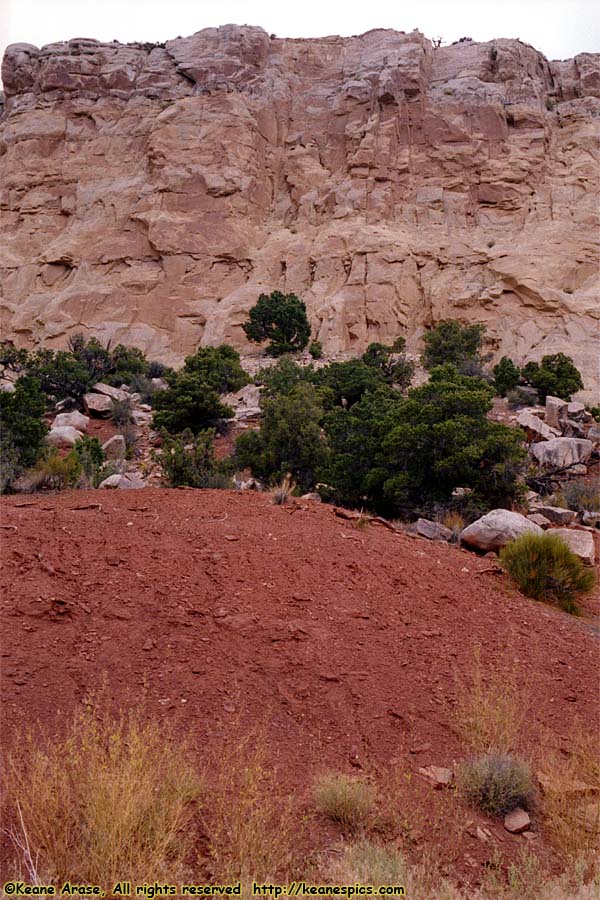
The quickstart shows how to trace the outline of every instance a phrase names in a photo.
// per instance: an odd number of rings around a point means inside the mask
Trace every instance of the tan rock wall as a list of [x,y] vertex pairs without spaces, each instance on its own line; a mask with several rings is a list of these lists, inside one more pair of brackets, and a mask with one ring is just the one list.
[[485,322],[496,354],[508,353],[519,362],[561,350],[572,355],[583,371],[589,392],[598,387],[599,309],[598,272],[600,55],[589,54],[552,64],[533,48],[514,40],[459,44],[435,50],[419,32],[373,31],[359,37],[294,40],[272,39],[260,28],[224,26],[155,47],[75,40],[38,49],[27,44],[9,46],[2,67],[6,96],[0,127],[0,307],[4,336],[18,344],[62,346],[76,330],[139,345],[153,357],[175,363],[200,343],[228,341],[251,353],[240,326],[260,291],[294,290],[306,300],[316,334],[330,353],[362,349],[369,341],[404,334],[415,352],[424,327],[445,316]]

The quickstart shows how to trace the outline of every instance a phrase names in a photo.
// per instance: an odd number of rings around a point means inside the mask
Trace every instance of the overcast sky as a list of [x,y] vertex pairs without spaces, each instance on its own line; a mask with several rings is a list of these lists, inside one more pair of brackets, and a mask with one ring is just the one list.
[[90,37],[107,41],[163,41],[180,35],[185,36],[206,27],[229,23],[259,25],[280,37],[312,37],[335,34],[352,35],[380,27],[408,31],[417,28],[429,37],[441,37],[446,43],[467,35],[480,42],[503,37],[518,38],[533,45],[551,59],[564,59],[585,51],[600,52],[600,20],[598,0],[441,0],[424,0],[409,2],[401,0],[217,0],[0,0],[0,56],[9,43],[28,42],[38,46],[75,37]]

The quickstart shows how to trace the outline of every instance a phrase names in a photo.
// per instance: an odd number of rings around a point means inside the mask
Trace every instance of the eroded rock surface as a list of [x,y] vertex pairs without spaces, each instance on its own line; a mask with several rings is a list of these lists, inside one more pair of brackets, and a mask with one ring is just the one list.
[[81,38],[41,48],[19,43],[7,49],[2,69],[6,97],[0,125],[0,287],[3,333],[20,346],[63,346],[74,331],[138,345],[152,356],[174,364],[200,344],[227,341],[250,352],[240,324],[261,291],[296,291],[306,300],[316,335],[328,353],[363,349],[369,341],[407,335],[409,350],[417,351],[423,328],[444,316],[486,322],[496,356],[508,353],[519,363],[559,350],[571,354],[582,371],[591,397],[597,385],[598,300],[597,295],[599,54],[581,54],[574,59],[552,64],[533,48],[516,40],[462,43],[435,50],[422,34],[375,30],[359,37],[300,40],[270,38],[261,28],[226,26],[166,42],[165,46],[105,44]]

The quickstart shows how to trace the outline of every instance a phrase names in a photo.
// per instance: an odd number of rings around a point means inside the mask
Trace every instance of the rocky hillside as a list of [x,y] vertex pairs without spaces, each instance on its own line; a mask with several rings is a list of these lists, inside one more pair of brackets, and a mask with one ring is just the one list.
[[353,38],[279,39],[258,28],[228,25],[156,46],[76,39],[39,48],[24,44],[8,47],[2,69],[6,97],[0,123],[0,287],[4,333],[20,345],[63,345],[74,330],[135,344],[171,364],[202,342],[247,346],[240,324],[261,290],[294,290],[305,299],[317,334],[328,353],[362,349],[370,341],[406,333],[412,350],[417,350],[423,327],[445,316],[486,322],[495,351],[512,355],[518,363],[560,350],[572,354],[591,392],[599,380],[595,357],[599,310],[597,294],[598,159],[596,117],[600,109],[600,55],[586,54],[556,64],[520,41],[464,42],[435,50],[422,34],[377,30]]

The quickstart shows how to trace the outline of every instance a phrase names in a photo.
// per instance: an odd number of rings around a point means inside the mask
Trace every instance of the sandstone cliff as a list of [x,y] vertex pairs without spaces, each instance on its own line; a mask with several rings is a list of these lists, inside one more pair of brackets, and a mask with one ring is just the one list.
[[486,322],[496,353],[508,353],[519,362],[560,350],[570,353],[584,372],[588,391],[598,386],[598,274],[600,53],[553,64],[520,41],[466,42],[435,50],[422,34],[377,30],[354,38],[278,39],[259,28],[228,25],[157,45],[104,44],[83,38],[39,48],[24,44],[9,46],[2,67],[6,101],[0,119],[0,286],[3,335],[18,344],[62,346],[75,330],[140,345],[154,358],[175,362],[199,344],[226,340],[250,352],[240,325],[260,291],[293,290],[305,298],[316,334],[330,353],[362,349],[368,342],[404,334],[415,352],[424,326],[446,316]]

